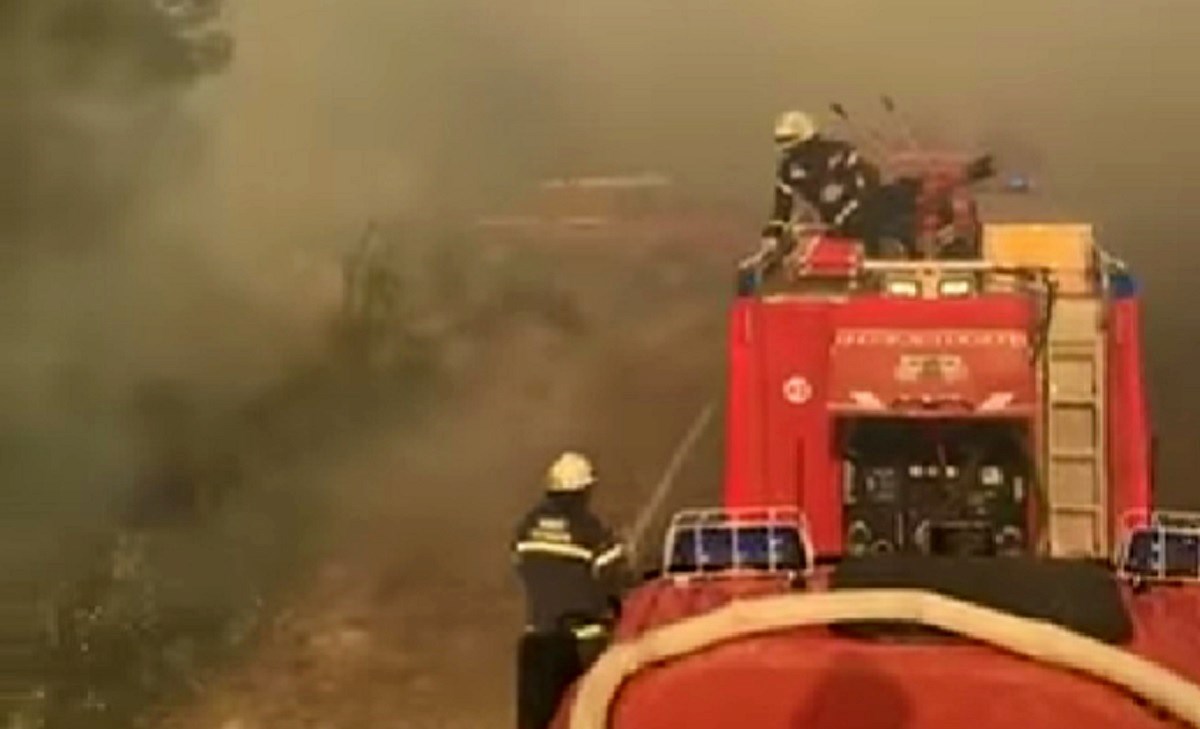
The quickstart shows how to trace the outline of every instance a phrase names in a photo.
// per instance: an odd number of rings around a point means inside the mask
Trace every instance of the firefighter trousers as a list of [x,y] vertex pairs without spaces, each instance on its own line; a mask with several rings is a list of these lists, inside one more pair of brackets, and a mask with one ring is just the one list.
[[582,676],[603,651],[607,644],[607,632],[579,635],[568,630],[559,632],[529,632],[522,637],[518,647],[517,684],[517,729],[548,729],[566,692],[574,682]]

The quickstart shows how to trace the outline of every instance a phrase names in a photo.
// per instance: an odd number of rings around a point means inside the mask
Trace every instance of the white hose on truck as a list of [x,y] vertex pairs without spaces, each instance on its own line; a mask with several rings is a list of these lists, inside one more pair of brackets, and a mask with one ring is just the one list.
[[1079,672],[1125,689],[1183,721],[1187,726],[1200,729],[1200,687],[1171,671],[1137,655],[1044,621],[1024,618],[925,591],[898,589],[850,589],[819,593],[803,593],[739,600],[711,612],[663,626],[632,640],[614,644],[600,658],[582,680],[571,708],[569,729],[607,729],[611,706],[621,685],[638,672],[659,663],[740,638],[801,627],[863,621],[897,621],[942,629],[1055,667]]

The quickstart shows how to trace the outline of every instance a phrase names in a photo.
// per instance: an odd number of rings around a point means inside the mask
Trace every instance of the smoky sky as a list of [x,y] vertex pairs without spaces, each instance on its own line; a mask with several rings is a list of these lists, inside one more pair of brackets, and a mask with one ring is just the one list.
[[[226,82],[219,148],[228,195],[242,206],[321,200],[325,210],[402,206],[412,199],[470,210],[540,174],[662,167],[689,182],[757,205],[770,159],[769,126],[774,113],[788,106],[823,112],[831,100],[879,121],[878,94],[890,93],[923,128],[971,145],[1006,139],[1025,160],[1035,158],[1048,205],[1106,225],[1157,226],[1185,214],[1192,181],[1181,169],[1200,147],[1188,130],[1200,105],[1187,91],[1195,58],[1187,30],[1200,14],[1191,3],[1167,0],[1138,3],[1009,2],[992,4],[856,2],[657,2],[485,3],[472,0],[398,4],[362,0],[332,8],[319,0],[241,5],[234,16],[242,55]],[[1120,227],[1105,242],[1123,252],[1154,248],[1142,234],[1133,242]]]

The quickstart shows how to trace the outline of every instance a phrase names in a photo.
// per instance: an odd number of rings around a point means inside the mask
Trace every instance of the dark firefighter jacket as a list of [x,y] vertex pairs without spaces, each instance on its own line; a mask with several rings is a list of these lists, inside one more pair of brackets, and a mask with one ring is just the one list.
[[583,493],[548,494],[520,521],[512,545],[513,559],[525,588],[527,607],[527,630],[535,632],[553,632],[571,628],[579,635],[609,621],[612,604],[619,598],[628,578],[627,558],[624,548],[614,535],[588,508],[587,495]]
[[772,218],[764,234],[774,237],[782,233],[792,218],[797,197],[806,202],[817,212],[821,222],[832,227],[836,231],[855,237],[862,235],[856,228],[863,217],[869,197],[880,187],[879,171],[862,157],[852,144],[819,136],[786,150],[779,160]]

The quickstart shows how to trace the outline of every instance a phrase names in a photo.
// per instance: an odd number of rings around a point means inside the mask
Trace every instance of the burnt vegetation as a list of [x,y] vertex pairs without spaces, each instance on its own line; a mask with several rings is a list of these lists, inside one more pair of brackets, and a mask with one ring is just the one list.
[[[172,116],[176,100],[200,79],[223,70],[232,59],[233,43],[222,23],[220,2],[163,3],[152,0],[12,0],[0,4],[0,84],[6,92],[0,115],[0,263],[6,314],[0,318],[0,343],[8,357],[1,375],[6,393],[28,393],[28,401],[14,401],[0,421],[1,477],[16,507],[2,523],[8,553],[25,564],[8,564],[7,575],[38,574],[28,582],[5,582],[6,629],[28,649],[12,653],[25,661],[9,675],[0,716],[7,726],[127,726],[148,700],[172,687],[195,645],[221,645],[206,635],[225,622],[221,612],[160,610],[161,573],[153,579],[143,527],[193,496],[195,479],[228,483],[230,460],[195,423],[187,401],[171,385],[150,381],[128,390],[108,391],[103,373],[89,357],[51,364],[36,355],[60,345],[29,294],[89,297],[70,280],[47,280],[48,273],[79,262],[74,256],[115,254],[129,207],[149,180],[144,174],[160,118]],[[144,430],[128,427],[125,450],[143,453],[141,465],[113,469],[103,453],[113,439],[105,435],[136,421]],[[137,480],[159,480],[157,501],[120,506]],[[112,290],[122,285],[100,266],[92,274]],[[130,326],[96,317],[92,326]],[[88,508],[90,518],[67,516]]]
[[387,307],[329,311],[328,344],[321,358],[297,363],[277,380],[219,409],[205,402],[205,394],[182,381],[156,377],[139,382],[125,398],[120,417],[138,456],[128,472],[130,480],[104,508],[112,511],[113,527],[94,534],[93,557],[58,582],[45,609],[53,631],[48,637],[47,677],[35,706],[48,726],[124,727],[132,721],[153,721],[155,710],[202,689],[206,677],[240,652],[303,577],[325,544],[320,514],[342,496],[306,472],[378,432],[406,433],[418,428],[454,399],[496,384],[502,375],[488,370],[488,363],[522,331],[536,330],[553,340],[572,341],[586,331],[587,316],[568,292],[528,273],[538,257],[518,254],[508,263],[486,266],[467,257],[456,262],[451,275],[445,267],[468,238],[448,232],[415,247],[418,265],[400,269],[383,257],[369,261],[359,294],[369,299],[380,286],[388,289]]

